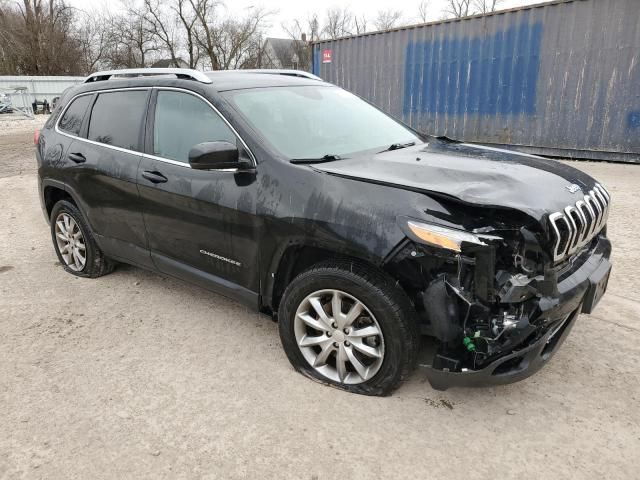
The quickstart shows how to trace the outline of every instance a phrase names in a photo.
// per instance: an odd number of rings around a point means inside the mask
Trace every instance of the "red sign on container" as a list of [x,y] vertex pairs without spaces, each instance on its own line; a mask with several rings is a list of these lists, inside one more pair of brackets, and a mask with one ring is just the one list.
[[323,52],[322,63],[331,63],[332,61],[332,50],[330,49],[324,49]]

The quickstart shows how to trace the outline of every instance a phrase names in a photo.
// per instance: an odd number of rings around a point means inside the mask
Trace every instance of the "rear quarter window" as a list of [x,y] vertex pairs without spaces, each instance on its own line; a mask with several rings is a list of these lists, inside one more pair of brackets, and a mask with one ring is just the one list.
[[107,92],[99,94],[91,113],[88,135],[88,139],[94,141],[105,144],[136,151],[142,151],[142,129],[146,108],[148,91],[136,90],[130,91]]
[[79,135],[84,117],[93,95],[84,95],[79,97],[78,97],[72,101],[59,122],[58,127],[60,130],[73,135]]

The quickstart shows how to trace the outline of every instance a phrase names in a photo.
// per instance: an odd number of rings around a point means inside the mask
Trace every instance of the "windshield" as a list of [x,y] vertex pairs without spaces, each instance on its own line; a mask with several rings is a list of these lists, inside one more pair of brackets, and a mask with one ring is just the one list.
[[279,87],[232,91],[227,93],[227,97],[246,118],[267,140],[281,154],[291,159],[318,159],[328,156],[345,157],[352,153],[372,149],[384,149],[394,144],[423,143],[412,131],[356,96],[336,87],[320,86]]

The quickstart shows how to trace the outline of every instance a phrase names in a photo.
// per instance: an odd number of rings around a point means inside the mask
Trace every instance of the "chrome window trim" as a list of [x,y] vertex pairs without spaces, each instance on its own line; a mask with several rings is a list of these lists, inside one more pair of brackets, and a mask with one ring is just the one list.
[[54,130],[58,133],[69,138],[79,140],[94,145],[102,146],[107,148],[126,153],[141,155],[144,153],[116,146],[106,144],[98,142],[62,131],[59,127],[59,123],[66,113],[67,110],[76,99],[82,96],[122,91],[148,91],[152,89],[152,87],[131,87],[129,88],[108,89],[102,90],[96,90],[75,95],[67,104],[61,114],[58,118],[55,125]]
[[[98,142],[62,131],[59,127],[59,123],[69,107],[78,97],[95,94],[116,92],[123,91],[143,91],[156,90],[177,91],[193,95],[204,101],[224,122],[229,127],[233,133],[240,141],[248,153],[253,167],[257,167],[257,162],[253,153],[244,140],[236,130],[220,112],[216,107],[211,104],[205,97],[189,90],[177,87],[157,87],[150,86],[146,87],[129,87],[99,90],[80,93],[74,96],[67,104],[56,122],[54,129],[58,134],[94,145],[100,146],[114,150],[164,162],[170,164],[192,169],[188,163],[182,162],[124,148]],[[209,170],[207,171],[232,172],[237,172],[238,168],[231,169]]]
[[[195,92],[185,89],[177,87],[166,87],[163,86],[159,87],[151,87],[155,90],[162,91],[176,91],[189,94],[197,97],[204,101],[223,121],[233,133],[240,141],[248,153],[253,164],[254,169],[257,165],[257,161],[253,153],[244,140],[236,130],[214,105],[211,102],[201,95]],[[177,161],[150,154],[143,154],[148,158],[152,158],[163,161],[167,161],[170,163],[176,163],[191,168],[191,166],[187,163]],[[225,169],[217,171],[236,171],[239,169]]]

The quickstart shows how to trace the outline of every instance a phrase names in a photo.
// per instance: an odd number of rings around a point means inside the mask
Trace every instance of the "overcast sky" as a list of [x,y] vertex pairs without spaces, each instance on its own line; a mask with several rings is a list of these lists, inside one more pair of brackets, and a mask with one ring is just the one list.
[[[369,30],[373,29],[372,20],[379,10],[384,10],[391,8],[402,11],[405,19],[410,23],[418,23],[418,6],[421,0],[348,0],[341,2],[334,0],[225,0],[225,8],[233,15],[242,15],[248,8],[262,6],[269,10],[275,11],[270,20],[270,26],[267,32],[267,36],[276,37],[288,37],[281,24],[289,24],[295,19],[305,20],[311,13],[316,12],[321,16],[328,8],[347,6],[351,12],[359,15],[364,14],[369,18]],[[69,2],[79,8],[90,10],[95,8],[99,9],[105,5],[115,9],[123,8],[122,0],[72,0]],[[430,0],[430,20],[439,20],[442,16],[442,11],[446,4],[446,0]],[[544,0],[505,0],[500,4],[500,8],[510,8],[530,4],[539,3]],[[134,1],[127,1],[128,6]]]

